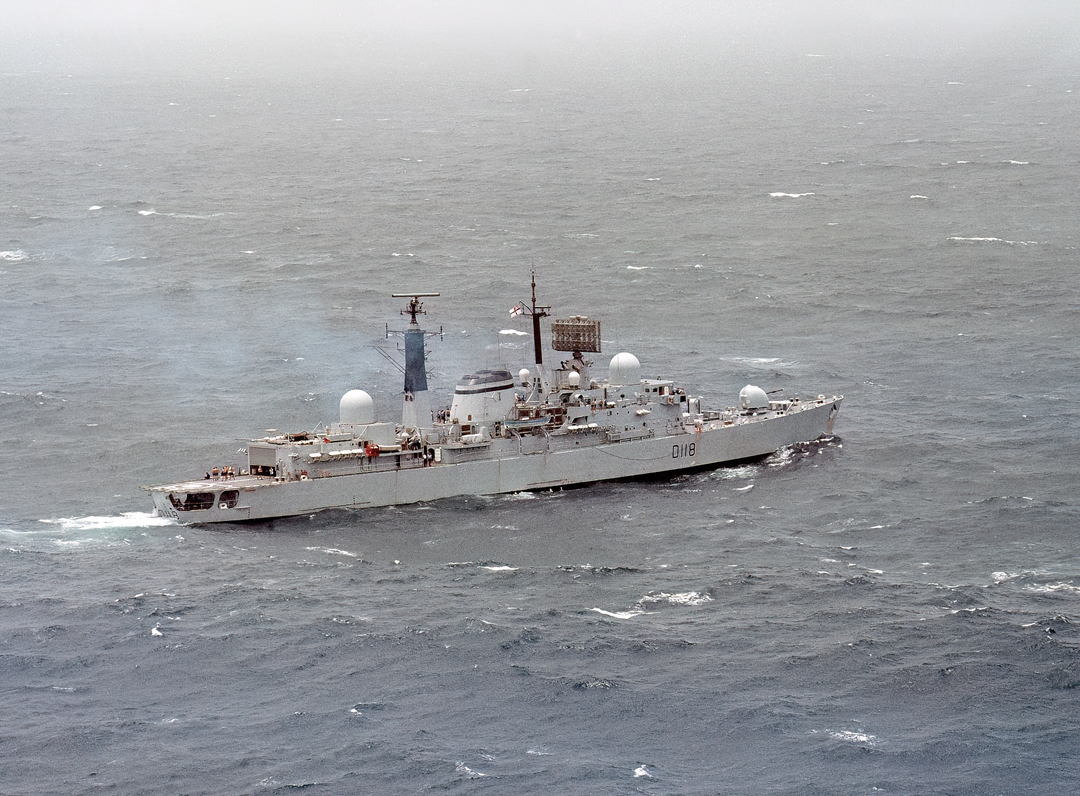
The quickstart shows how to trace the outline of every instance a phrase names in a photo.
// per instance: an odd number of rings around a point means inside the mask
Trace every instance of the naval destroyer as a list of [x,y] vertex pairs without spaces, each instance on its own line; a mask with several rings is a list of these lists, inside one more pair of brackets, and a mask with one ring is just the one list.
[[234,522],[308,514],[334,508],[356,509],[432,501],[460,495],[486,495],[566,487],[605,481],[660,476],[763,457],[786,446],[831,435],[843,396],[783,397],[749,384],[740,391],[738,405],[712,410],[671,380],[642,378],[639,360],[629,352],[616,353],[603,374],[586,355],[601,353],[600,321],[581,316],[550,320],[551,348],[569,355],[555,367],[544,366],[541,324],[551,307],[537,305],[534,276],[531,303],[519,303],[510,313],[531,318],[535,373],[524,367],[516,375],[505,369],[478,370],[459,379],[449,406],[433,407],[427,384],[422,300],[438,293],[392,294],[410,300],[402,313],[410,319],[404,332],[404,397],[401,423],[377,422],[372,397],[362,389],[349,390],[340,400],[338,421],[310,430],[246,440],[246,462],[209,471],[203,478],[143,488],[151,494],[157,513],[191,524]]

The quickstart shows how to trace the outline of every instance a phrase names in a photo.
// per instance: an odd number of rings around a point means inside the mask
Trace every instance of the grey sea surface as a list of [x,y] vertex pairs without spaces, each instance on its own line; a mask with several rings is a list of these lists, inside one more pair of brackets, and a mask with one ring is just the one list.
[[[577,17],[565,5],[541,26],[495,14],[475,36],[449,10],[420,14],[415,32],[380,38],[347,12],[278,40],[263,28],[162,29],[24,26],[0,63],[0,688],[0,794],[316,793],[1067,794],[1080,788],[1080,440],[1076,189],[1080,183],[1080,22],[1066,4],[995,4],[981,16],[889,14],[885,3],[835,26],[796,6],[677,3]],[[653,482],[606,484],[564,492],[487,496],[228,527],[182,526],[155,516],[141,485],[192,477],[235,458],[245,439],[334,420],[344,391],[365,388],[386,421],[400,413],[401,374],[375,350],[402,320],[392,292],[439,291],[427,304],[432,388],[447,401],[459,376],[482,367],[530,365],[531,343],[507,311],[527,296],[531,271],[553,313],[601,318],[606,359],[631,350],[649,377],[673,378],[713,406],[733,405],[744,383],[800,395],[845,394],[835,437],[785,449],[760,462]]]

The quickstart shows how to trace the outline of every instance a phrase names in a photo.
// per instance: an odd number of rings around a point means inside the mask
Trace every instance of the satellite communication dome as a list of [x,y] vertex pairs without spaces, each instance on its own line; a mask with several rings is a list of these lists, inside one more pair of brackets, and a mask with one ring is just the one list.
[[339,422],[343,424],[366,425],[374,423],[375,419],[374,403],[370,395],[366,391],[355,389],[347,392],[341,399],[339,405]]
[[758,387],[753,385],[746,385],[740,392],[739,396],[741,405],[745,409],[752,410],[765,409],[769,409],[769,400],[765,391]]
[[523,385],[529,385],[531,382],[531,372],[526,368],[522,368],[519,372],[518,376],[519,382]]
[[640,381],[640,362],[634,355],[626,352],[622,352],[615,355],[611,360],[609,366],[609,379],[610,383],[619,385],[636,384]]
[[577,371],[573,371],[568,374],[567,379],[568,384],[572,387],[576,387],[579,386],[581,379],[580,375]]

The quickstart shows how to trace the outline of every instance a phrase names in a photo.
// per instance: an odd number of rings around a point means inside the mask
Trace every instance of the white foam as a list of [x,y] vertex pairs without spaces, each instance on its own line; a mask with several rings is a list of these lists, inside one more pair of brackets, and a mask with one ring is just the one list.
[[152,210],[142,210],[138,211],[139,214],[145,216],[153,215],[157,214],[156,211]]
[[928,197],[924,195],[912,195],[908,198],[913,199],[920,199],[924,200],[928,199]]
[[798,198],[815,195],[814,192],[800,193],[771,192],[769,195],[774,198]]
[[594,607],[592,611],[614,618],[626,620],[652,612],[646,611],[646,606],[666,602],[671,605],[694,606],[699,606],[712,601],[713,597],[694,591],[681,593],[671,593],[663,592],[647,594],[643,597],[628,611],[616,612],[608,611]]
[[1036,245],[1037,241],[1015,241],[1007,240],[996,237],[969,237],[951,236],[947,240],[956,241],[985,242],[999,242],[1011,245]]
[[512,329],[504,329],[499,331],[499,335],[522,336],[528,336],[528,333]]
[[744,487],[739,488],[735,488],[733,491],[741,492],[745,492],[750,490],[754,488],[754,483]]
[[17,250],[13,251],[6,251],[0,252],[0,260],[4,260],[10,262],[19,262],[28,259],[27,253],[21,250]]
[[591,610],[600,614],[614,618],[627,620],[646,613],[648,613],[641,609],[622,612],[611,612],[595,607],[591,609]]
[[1039,585],[1040,586],[1028,586],[1024,587],[1023,591],[1034,593],[1076,592],[1080,592],[1080,587],[1067,583],[1059,582],[1059,583]]
[[305,550],[310,551],[316,551],[325,553],[329,555],[342,555],[350,557],[357,558],[357,554],[344,550],[332,548],[306,547]]
[[94,211],[98,210],[103,209],[102,206],[98,206],[96,205],[88,208],[89,211]]
[[771,365],[781,362],[781,359],[776,357],[769,358],[765,357],[740,357],[739,356],[723,358],[727,361],[752,365]]
[[481,568],[492,572],[517,571],[519,567],[514,567],[506,565],[482,565]]
[[828,731],[828,735],[832,738],[838,740],[872,747],[877,745],[878,742],[875,736],[863,732],[847,731]]
[[636,778],[644,777],[649,778],[655,778],[649,771],[646,765],[642,765],[634,770],[633,775]]
[[637,271],[644,270],[648,270],[651,266],[627,266],[627,270],[633,270]]
[[669,604],[691,606],[698,606],[713,601],[712,597],[708,595],[704,595],[696,591],[681,593],[661,593],[653,595],[648,595],[640,601],[644,604],[651,602],[658,602],[666,600]]
[[489,776],[485,774],[474,770],[465,765],[463,762],[457,762],[455,771],[459,774],[466,776],[470,779],[476,779]]
[[127,512],[117,516],[95,516],[51,519],[43,519],[39,521],[48,524],[59,525],[66,531],[78,531],[117,528],[142,528],[175,525],[176,521],[170,518],[158,516],[148,512]]

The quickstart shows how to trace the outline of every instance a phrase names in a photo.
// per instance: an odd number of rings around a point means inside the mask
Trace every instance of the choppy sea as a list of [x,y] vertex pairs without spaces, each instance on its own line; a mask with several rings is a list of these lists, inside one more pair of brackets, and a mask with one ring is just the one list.
[[[973,19],[920,5],[926,17],[855,12],[819,21],[805,9],[772,15],[743,4],[680,3],[493,18],[475,30],[434,6],[372,33],[355,10],[334,26],[328,3],[293,36],[279,6],[275,26],[193,25],[22,23],[0,65],[0,794],[524,793],[537,794],[1072,794],[1080,787],[1080,381],[1078,239],[1080,36],[1068,6],[990,4]],[[338,397],[352,387],[370,391],[384,420],[399,412],[401,374],[377,351],[401,319],[393,292],[428,291],[431,384],[438,395],[473,368],[528,365],[529,341],[506,331],[535,270],[540,298],[559,314],[601,318],[605,353],[635,352],[647,376],[674,378],[715,407],[734,404],[741,386],[846,395],[834,438],[781,451],[758,463],[660,481],[320,514],[253,525],[194,527],[154,517],[142,486],[200,474],[267,429],[302,430],[335,419]]]

